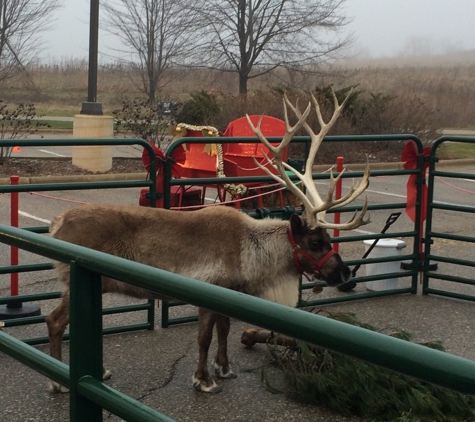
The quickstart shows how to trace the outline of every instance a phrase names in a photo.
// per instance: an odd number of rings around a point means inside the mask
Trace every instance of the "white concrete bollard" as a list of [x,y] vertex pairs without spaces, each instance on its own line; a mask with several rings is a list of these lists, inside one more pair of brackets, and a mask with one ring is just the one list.
[[[106,172],[112,168],[112,146],[73,146],[72,159],[72,164],[76,166],[93,172],[102,173]],[[73,138],[113,138],[113,116],[91,115],[79,114],[74,116],[73,129]]]

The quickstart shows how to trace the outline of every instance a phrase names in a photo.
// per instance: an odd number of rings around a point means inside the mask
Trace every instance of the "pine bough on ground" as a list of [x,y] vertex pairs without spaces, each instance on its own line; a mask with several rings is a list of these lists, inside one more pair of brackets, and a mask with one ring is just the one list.
[[[438,421],[448,422],[475,421],[475,398],[455,392],[451,390],[424,382],[323,348],[311,346],[303,342],[277,336],[268,341],[273,363],[284,371],[287,393],[296,399],[303,402],[327,407],[345,416],[357,416],[379,421],[421,422]],[[375,327],[359,322],[353,313],[336,313],[327,315],[335,319],[371,330],[380,331]],[[409,341],[412,336],[403,330],[390,335]],[[445,350],[440,342],[429,342],[422,345],[440,350]],[[270,389],[274,390],[266,378]],[[283,343],[286,347],[276,346]]]

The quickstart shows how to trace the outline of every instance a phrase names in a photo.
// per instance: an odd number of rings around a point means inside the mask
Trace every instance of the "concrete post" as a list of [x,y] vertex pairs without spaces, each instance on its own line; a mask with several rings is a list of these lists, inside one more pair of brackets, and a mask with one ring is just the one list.
[[[72,164],[76,166],[93,172],[102,173],[106,172],[112,168],[112,146],[73,146],[72,159]],[[113,116],[79,114],[74,116],[73,129],[73,138],[113,138]]]

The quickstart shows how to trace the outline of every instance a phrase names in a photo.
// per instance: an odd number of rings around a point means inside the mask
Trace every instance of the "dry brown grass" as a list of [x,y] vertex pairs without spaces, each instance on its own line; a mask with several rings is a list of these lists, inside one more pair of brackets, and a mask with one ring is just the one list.
[[[252,102],[266,109],[244,109],[250,104],[237,103],[234,108],[242,108],[239,112],[276,114],[273,112],[281,107],[280,100],[276,103],[273,96],[267,98],[265,93],[270,87],[283,86],[282,80],[291,80],[293,85],[302,90],[313,90],[317,85],[322,86],[332,83],[339,87],[359,84],[360,89],[373,93],[390,94],[399,98],[403,103],[417,98],[423,102],[426,108],[436,115],[439,127],[475,127],[475,60],[467,54],[464,61],[463,56],[440,58],[433,60],[417,61],[413,58],[394,60],[345,63],[331,69],[332,76],[298,75],[290,75],[285,72],[251,80],[249,86],[253,95],[263,96],[262,101]],[[24,79],[20,78],[9,81],[2,88],[2,100],[14,104],[22,102],[34,102],[39,112],[46,115],[72,115],[78,112],[82,102],[87,100],[87,63],[83,61],[62,62],[57,65],[39,66],[28,70],[36,89],[27,89]],[[212,89],[223,94],[237,94],[237,77],[231,73],[202,70],[186,70],[181,72],[176,71],[170,72],[166,75],[164,87],[159,96],[163,98],[170,98],[182,101],[188,98],[189,93],[202,90],[207,91]],[[123,99],[143,96],[137,86],[138,76],[130,75],[125,67],[110,65],[100,67],[98,74],[98,101],[102,102],[105,112],[110,113],[116,108],[120,106]]]

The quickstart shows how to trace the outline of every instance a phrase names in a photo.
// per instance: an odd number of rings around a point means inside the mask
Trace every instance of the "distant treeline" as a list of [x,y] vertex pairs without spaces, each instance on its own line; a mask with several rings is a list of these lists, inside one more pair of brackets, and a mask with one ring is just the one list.
[[[332,85],[337,89],[353,86],[369,95],[386,96],[399,99],[396,112],[400,113],[406,103],[408,108],[413,107],[415,101],[419,101],[435,120],[438,127],[475,127],[475,64],[445,61],[444,65],[427,63],[422,65],[405,58],[403,62],[395,60],[378,65],[368,62],[358,62],[358,66],[348,64],[320,69],[319,73],[294,74],[281,70],[266,77],[250,81],[250,96],[259,95],[263,92],[288,90],[301,91],[314,91],[318,87]],[[87,60],[64,60],[56,63],[35,65],[28,68],[26,73],[10,81],[1,88],[1,100],[12,103],[33,102],[41,109],[41,104],[53,104],[76,107],[84,99],[87,92],[88,70]],[[187,100],[191,93],[200,91],[213,92],[219,95],[236,95],[238,88],[237,76],[230,72],[221,72],[203,69],[170,69],[165,74],[157,98],[170,99],[182,102]],[[126,66],[119,64],[102,64],[98,70],[98,99],[110,110],[119,107],[124,99],[129,98],[145,97],[140,91],[139,76]],[[276,106],[269,104],[269,110],[263,109],[267,106],[263,100],[261,113],[267,113]]]

